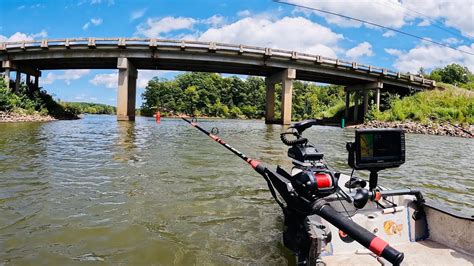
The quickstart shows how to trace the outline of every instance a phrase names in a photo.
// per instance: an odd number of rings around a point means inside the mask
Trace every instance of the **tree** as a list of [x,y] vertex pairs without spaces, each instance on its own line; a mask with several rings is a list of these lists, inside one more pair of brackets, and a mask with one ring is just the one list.
[[460,83],[467,83],[469,80],[469,78],[472,74],[467,67],[463,67],[457,64],[450,64],[440,71],[441,79],[442,82],[453,84],[457,82]]

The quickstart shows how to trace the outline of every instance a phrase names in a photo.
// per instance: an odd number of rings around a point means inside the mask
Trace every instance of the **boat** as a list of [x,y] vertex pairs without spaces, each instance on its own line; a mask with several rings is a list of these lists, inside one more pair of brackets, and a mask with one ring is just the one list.
[[[378,184],[378,172],[389,168],[398,167],[405,162],[405,138],[404,131],[400,129],[361,129],[355,131],[355,141],[345,144],[348,151],[348,163],[354,170],[370,170],[369,181],[352,175],[343,174],[329,167],[324,161],[324,155],[302,135],[305,130],[320,123],[318,120],[306,120],[292,125],[280,135],[282,142],[289,147],[288,154],[293,163],[292,169],[287,171],[278,166],[276,170],[272,170],[259,161],[250,158],[224,141],[218,136],[209,132],[198,125],[196,119],[181,118],[245,161],[267,181],[269,190],[284,214],[283,244],[294,253],[298,265],[474,265],[474,216],[455,212],[426,202],[420,190],[407,188],[394,189]],[[289,140],[287,136],[296,137]]]
[[[415,196],[411,195],[384,196],[377,202],[369,202],[361,209],[357,209],[347,201],[340,201],[337,196],[327,200],[333,208],[349,217],[356,223],[362,226],[390,244],[391,246],[404,254],[402,265],[474,265],[474,219],[472,215],[460,213],[431,204],[425,202],[419,205]],[[332,240],[325,246],[317,263],[329,265],[391,265],[386,261],[358,243],[339,234],[339,229],[332,225],[327,223],[329,229],[332,235]],[[349,175],[340,175],[339,186],[345,188],[346,193],[352,193],[343,185],[351,179]],[[310,221],[317,220],[317,216],[311,216]],[[382,191],[388,192],[392,190],[382,187]],[[406,189],[406,195],[415,190]],[[318,223],[313,222],[312,226],[317,227]],[[316,261],[313,262],[308,265],[316,265]],[[417,218],[416,211],[421,214]]]

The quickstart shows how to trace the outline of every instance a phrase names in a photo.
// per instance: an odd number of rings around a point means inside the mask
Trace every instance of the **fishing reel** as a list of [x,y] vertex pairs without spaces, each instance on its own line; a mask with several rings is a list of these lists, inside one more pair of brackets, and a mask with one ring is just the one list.
[[[296,123],[289,127],[289,131],[280,134],[280,138],[285,145],[290,146],[288,150],[288,156],[293,159],[293,164],[294,166],[291,173],[291,181],[296,193],[310,201],[325,197],[334,193],[337,191],[337,182],[340,174],[330,170],[322,161],[324,154],[318,151],[315,145],[309,143],[308,139],[303,137],[302,134],[308,128],[319,123],[318,120],[307,120],[297,123]],[[291,134],[296,139],[290,140],[286,137]]]

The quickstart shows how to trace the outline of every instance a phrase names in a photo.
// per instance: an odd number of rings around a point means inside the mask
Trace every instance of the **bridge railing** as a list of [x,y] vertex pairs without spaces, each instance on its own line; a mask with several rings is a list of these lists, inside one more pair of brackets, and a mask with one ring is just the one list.
[[183,40],[158,39],[150,38],[69,38],[67,39],[51,39],[35,40],[16,42],[6,42],[0,43],[0,52],[7,52],[11,49],[16,49],[20,48],[24,50],[31,48],[38,48],[47,49],[55,47],[64,47],[68,49],[72,47],[83,46],[91,48],[96,48],[102,46],[117,46],[117,48],[121,48],[141,46],[147,46],[151,48],[176,48],[184,50],[187,49],[208,49],[209,52],[226,51],[235,52],[241,54],[247,53],[256,54],[260,54],[269,58],[273,56],[287,58],[295,60],[309,61],[316,64],[326,65],[330,65],[337,68],[349,69],[371,73],[422,84],[422,85],[434,87],[436,83],[432,80],[426,79],[420,76],[407,73],[407,74],[373,66],[317,55],[279,49],[266,48],[246,45],[240,45],[216,42],[191,41]]

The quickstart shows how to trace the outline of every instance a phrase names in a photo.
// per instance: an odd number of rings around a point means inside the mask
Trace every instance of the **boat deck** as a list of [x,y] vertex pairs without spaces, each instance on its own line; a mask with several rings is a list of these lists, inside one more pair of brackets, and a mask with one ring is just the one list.
[[[426,241],[414,242],[393,246],[398,250],[404,253],[405,257],[401,265],[474,265],[474,256],[465,254],[433,241],[425,240]],[[324,256],[323,261],[328,265],[379,265],[381,264],[367,249],[367,253],[355,254],[339,254],[336,256]]]

